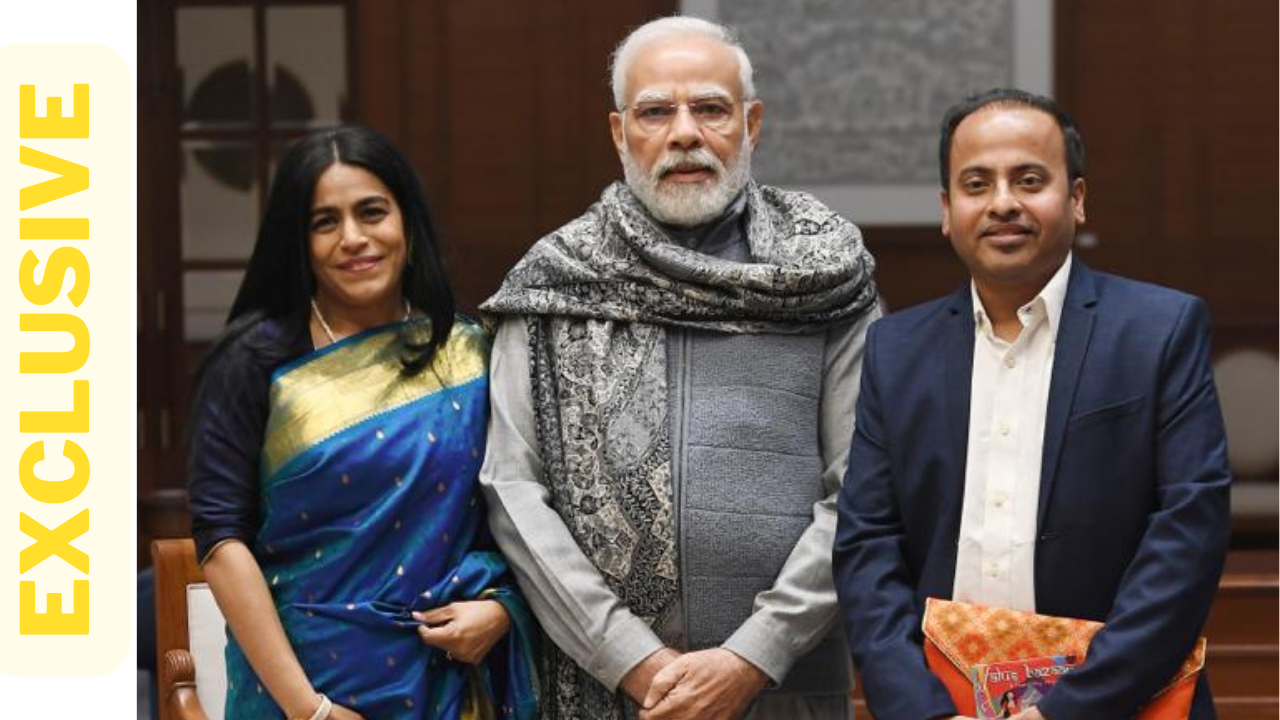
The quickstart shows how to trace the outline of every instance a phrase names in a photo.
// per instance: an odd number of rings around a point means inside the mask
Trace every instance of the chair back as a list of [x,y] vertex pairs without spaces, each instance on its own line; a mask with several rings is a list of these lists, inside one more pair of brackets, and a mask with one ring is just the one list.
[[224,651],[226,643],[225,622],[195,558],[194,542],[189,538],[158,540],[152,543],[152,556],[155,569],[155,589],[157,656],[159,660],[159,698],[160,720],[223,720],[226,686]]

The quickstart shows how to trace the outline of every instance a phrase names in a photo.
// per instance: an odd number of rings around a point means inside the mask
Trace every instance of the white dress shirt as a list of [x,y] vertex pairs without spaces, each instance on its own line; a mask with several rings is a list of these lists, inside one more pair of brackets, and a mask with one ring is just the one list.
[[1035,611],[1034,557],[1045,420],[1054,351],[1071,265],[1070,255],[1038,295],[1016,312],[1023,328],[1013,343],[999,339],[971,282],[975,329],[967,459],[964,496],[953,590],[953,599],[1027,611]]

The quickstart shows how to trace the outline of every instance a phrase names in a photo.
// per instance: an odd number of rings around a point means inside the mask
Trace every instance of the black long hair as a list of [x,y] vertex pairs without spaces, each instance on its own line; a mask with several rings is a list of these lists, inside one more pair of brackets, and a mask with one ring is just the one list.
[[447,340],[453,326],[456,307],[421,184],[407,158],[378,132],[360,125],[344,125],[310,134],[294,144],[279,163],[252,254],[223,331],[210,352],[205,365],[261,321],[271,319],[284,330],[285,348],[278,342],[252,348],[266,364],[283,360],[289,347],[298,347],[309,332],[310,307],[316,285],[309,254],[309,222],[315,188],[322,173],[336,163],[358,166],[372,173],[389,189],[401,211],[408,261],[402,276],[402,295],[415,307],[424,310],[430,319],[430,335],[426,343],[403,337],[408,353],[402,357],[403,373],[413,375],[429,365],[437,349]]

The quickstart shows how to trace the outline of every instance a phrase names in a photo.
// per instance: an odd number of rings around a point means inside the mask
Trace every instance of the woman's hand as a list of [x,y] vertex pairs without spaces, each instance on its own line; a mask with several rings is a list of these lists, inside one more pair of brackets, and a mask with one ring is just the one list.
[[425,624],[417,629],[423,643],[445,651],[452,660],[472,664],[478,663],[487,653],[508,631],[510,622],[507,611],[499,602],[492,600],[455,602],[426,612],[413,613],[413,618]]

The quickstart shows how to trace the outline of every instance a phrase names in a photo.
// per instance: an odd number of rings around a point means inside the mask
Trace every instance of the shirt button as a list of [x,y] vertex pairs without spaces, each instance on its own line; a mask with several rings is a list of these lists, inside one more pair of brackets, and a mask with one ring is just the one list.
[[1005,360],[1006,367],[1011,369],[1016,367],[1017,362],[1015,357],[1007,357]]
[[1007,423],[1002,423],[999,427],[999,431],[1002,436],[1008,436],[1011,432],[1011,426]]
[[991,564],[988,569],[988,573],[990,578],[997,579],[1000,577],[1000,567],[996,564]]

